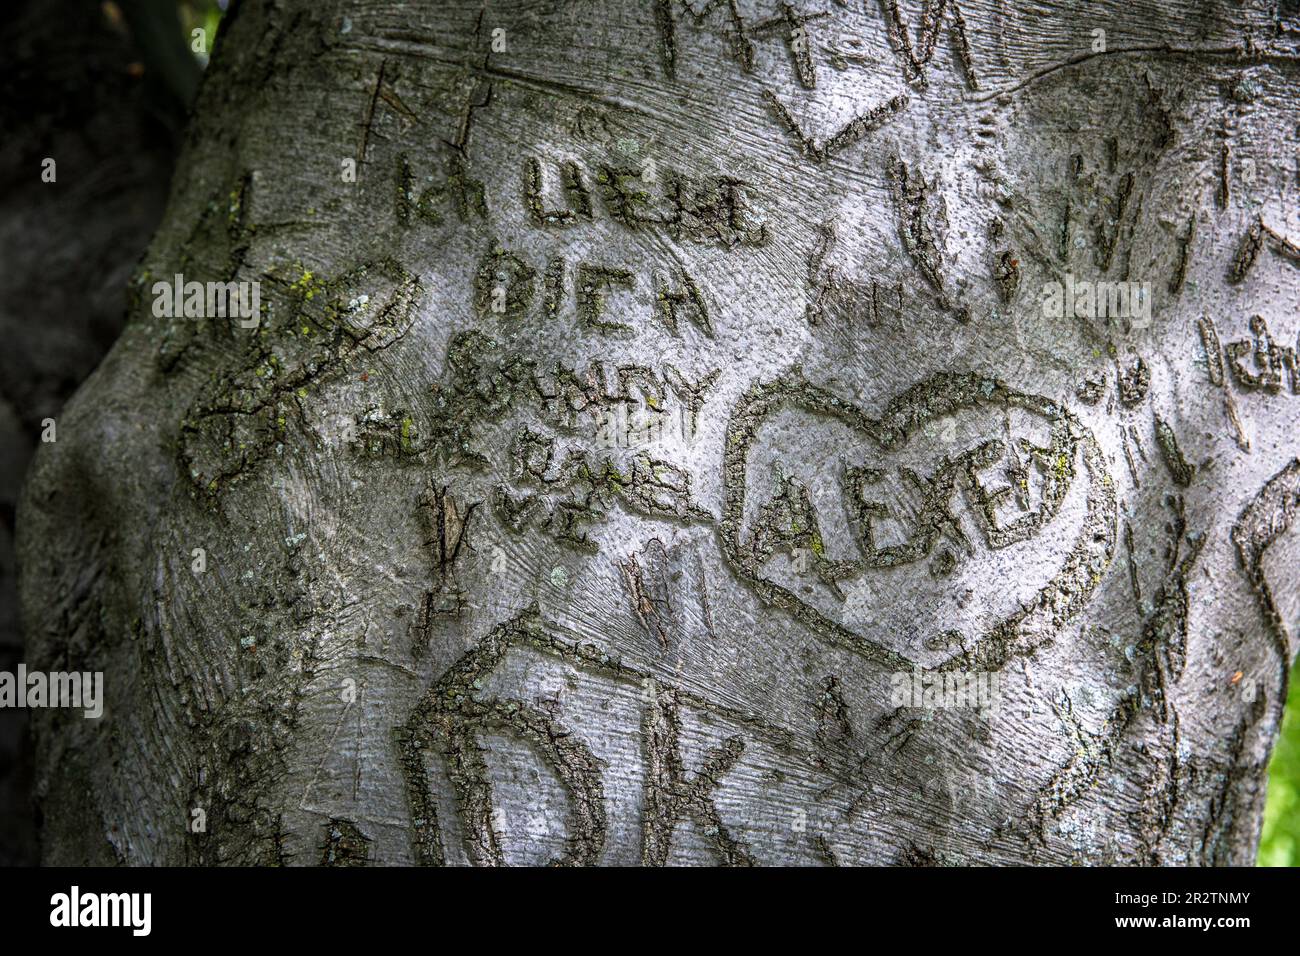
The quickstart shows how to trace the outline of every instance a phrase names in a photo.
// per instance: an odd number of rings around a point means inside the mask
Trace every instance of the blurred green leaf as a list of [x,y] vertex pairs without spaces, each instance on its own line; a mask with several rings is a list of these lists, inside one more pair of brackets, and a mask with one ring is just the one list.
[[1270,761],[1263,830],[1256,863],[1261,866],[1300,866],[1300,665],[1296,666],[1290,681],[1290,689],[1280,736]]

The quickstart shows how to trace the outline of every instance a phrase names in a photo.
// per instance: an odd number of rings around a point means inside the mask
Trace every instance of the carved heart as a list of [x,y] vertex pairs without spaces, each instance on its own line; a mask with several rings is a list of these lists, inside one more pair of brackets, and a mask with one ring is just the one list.
[[[768,602],[784,608],[817,632],[890,666],[993,670],[1048,638],[1084,606],[1113,556],[1116,522],[1116,492],[1097,441],[1064,406],[975,374],[934,376],[891,400],[879,418],[810,383],[797,371],[750,389],[733,412],[727,429],[721,538],[728,563]],[[782,458],[796,448],[803,462],[789,467]],[[772,494],[760,495],[764,472],[771,480]],[[1079,460],[1087,477],[1086,488],[1077,480]]]

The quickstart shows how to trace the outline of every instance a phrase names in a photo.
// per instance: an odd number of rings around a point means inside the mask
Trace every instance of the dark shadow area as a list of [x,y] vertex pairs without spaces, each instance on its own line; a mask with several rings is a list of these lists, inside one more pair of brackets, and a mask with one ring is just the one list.
[[[0,670],[13,672],[24,655],[15,588],[14,514],[23,476],[41,437],[45,420],[53,418],[113,344],[124,322],[127,280],[161,218],[185,117],[184,97],[197,85],[199,67],[187,54],[173,2],[98,3],[91,0],[23,0],[8,7],[0,31],[0,205],[0,435]],[[0,865],[31,865],[39,861],[30,747],[25,710],[0,708]]]

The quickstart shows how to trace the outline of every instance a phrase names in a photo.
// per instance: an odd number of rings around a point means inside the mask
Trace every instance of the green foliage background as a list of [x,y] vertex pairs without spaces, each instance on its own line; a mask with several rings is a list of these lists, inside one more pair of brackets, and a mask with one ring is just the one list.
[[1264,825],[1257,861],[1260,866],[1300,866],[1300,663],[1292,673],[1282,731],[1270,762]]

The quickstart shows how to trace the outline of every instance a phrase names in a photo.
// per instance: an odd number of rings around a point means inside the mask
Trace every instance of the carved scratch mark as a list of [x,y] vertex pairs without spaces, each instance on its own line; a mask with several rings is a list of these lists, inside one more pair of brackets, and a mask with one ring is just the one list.
[[850,147],[881,127],[908,106],[909,100],[906,95],[895,96],[885,103],[851,120],[829,138],[820,144],[803,129],[790,111],[771,90],[764,88],[762,96],[772,109],[781,123],[794,139],[801,154],[816,163],[823,164],[833,155]]
[[681,726],[676,694],[672,689],[659,690],[651,683],[653,696],[646,713],[645,734],[647,756],[647,785],[642,853],[643,864],[662,867],[668,860],[673,831],[682,819],[691,817],[711,838],[725,866],[751,866],[755,863],[743,843],[729,833],[712,798],[721,778],[735,766],[745,748],[743,739],[738,736],[729,737],[719,746],[709,751],[700,770],[688,779],[680,751]]
[[1291,655],[1289,636],[1262,566],[1264,553],[1291,525],[1296,512],[1300,507],[1300,459],[1293,459],[1269,480],[1243,511],[1230,533],[1243,569],[1256,594],[1277,659],[1280,685],[1273,706],[1275,719],[1280,722],[1282,709],[1287,698]]
[[674,626],[670,596],[671,592],[668,570],[668,557],[661,540],[651,538],[640,555],[645,561],[644,568],[637,552],[631,553],[627,562],[619,562],[619,566],[628,587],[634,610],[644,629],[662,646],[668,646]]
[[1257,261],[1260,253],[1266,247],[1294,265],[1300,266],[1300,246],[1290,240],[1264,223],[1262,216],[1258,216],[1246,232],[1233,258],[1228,275],[1229,281],[1235,284],[1241,283],[1250,273]]
[[368,103],[367,109],[363,123],[363,133],[361,143],[358,152],[358,161],[362,163],[367,162],[367,150],[374,117],[375,110],[383,84],[387,60],[383,59],[380,64],[373,91]]
[[1177,485],[1186,487],[1190,485],[1195,470],[1193,466],[1187,462],[1179,446],[1174,429],[1156,413],[1155,418],[1155,428],[1157,440],[1164,461]]
[[923,89],[927,84],[926,69],[933,57],[939,33],[946,13],[951,9],[953,16],[953,37],[958,55],[969,89],[976,92],[979,88],[978,79],[975,73],[964,18],[956,3],[951,0],[924,0],[919,35],[919,47],[914,47],[909,36],[909,25],[902,15],[896,0],[883,0],[888,38],[892,46],[901,53],[904,61],[904,71],[906,79]]

